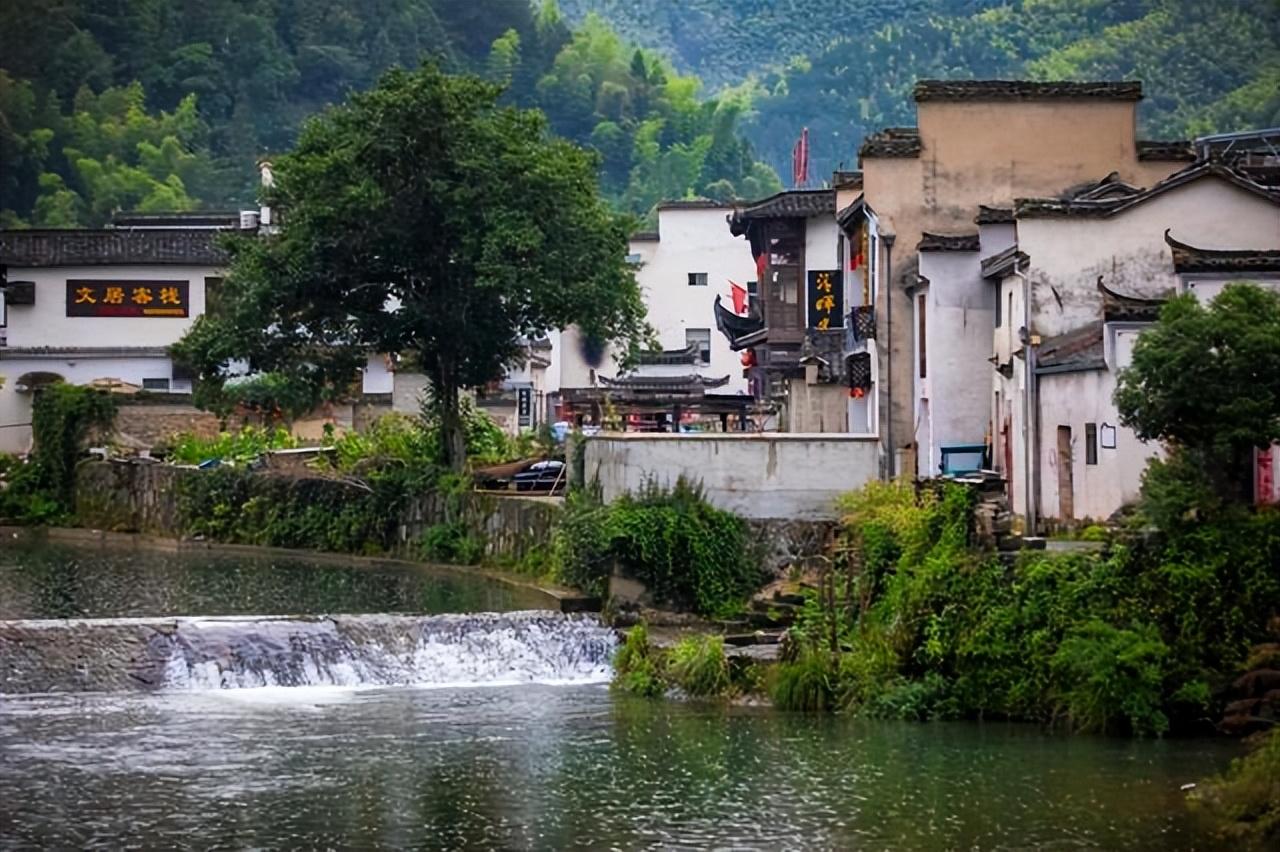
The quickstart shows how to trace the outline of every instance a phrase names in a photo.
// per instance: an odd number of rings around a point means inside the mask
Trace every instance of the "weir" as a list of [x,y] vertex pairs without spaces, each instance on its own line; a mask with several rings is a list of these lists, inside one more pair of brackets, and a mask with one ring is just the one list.
[[550,682],[597,682],[609,679],[616,636],[593,616],[537,611],[459,615],[340,615],[317,617],[208,617],[0,621],[0,694],[56,692],[185,689],[228,689],[270,686],[463,686]]

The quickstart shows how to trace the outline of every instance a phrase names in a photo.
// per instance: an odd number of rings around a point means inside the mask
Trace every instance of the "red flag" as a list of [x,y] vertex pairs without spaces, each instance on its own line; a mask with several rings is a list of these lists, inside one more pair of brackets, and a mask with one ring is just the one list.
[[748,301],[748,290],[730,279],[732,301],[734,313],[740,315],[746,313]]
[[793,148],[793,187],[801,187],[806,186],[808,181],[809,151],[808,130],[806,126],[802,131],[801,137]]

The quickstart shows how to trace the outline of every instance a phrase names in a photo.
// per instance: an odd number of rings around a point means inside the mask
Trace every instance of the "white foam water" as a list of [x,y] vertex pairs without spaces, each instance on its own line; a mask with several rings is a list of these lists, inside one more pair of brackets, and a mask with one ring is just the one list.
[[429,616],[370,615],[336,616],[319,619],[257,618],[180,620],[152,651],[164,654],[159,687],[171,689],[232,689],[310,686],[360,687],[375,686],[458,686],[601,682],[609,679],[616,637],[595,618],[531,610],[527,612]]

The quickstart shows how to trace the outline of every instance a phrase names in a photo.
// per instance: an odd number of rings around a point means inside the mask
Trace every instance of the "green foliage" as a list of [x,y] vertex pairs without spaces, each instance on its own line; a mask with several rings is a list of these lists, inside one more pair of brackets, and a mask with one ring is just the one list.
[[270,450],[298,447],[298,442],[286,429],[279,427],[268,429],[264,427],[245,426],[235,432],[222,432],[210,439],[205,439],[191,433],[181,433],[175,437],[169,450],[169,459],[174,463],[194,465],[210,459],[218,459],[227,464],[238,466],[251,462]]
[[592,154],[551,136],[541,113],[499,106],[500,89],[477,78],[446,75],[430,62],[415,72],[389,71],[376,87],[308,121],[293,152],[278,158],[270,201],[285,212],[280,233],[271,239],[244,239],[231,242],[232,261],[216,311],[200,317],[177,351],[210,384],[225,385],[228,360],[237,357],[312,390],[313,398],[347,389],[367,351],[407,353],[431,379],[446,461],[460,471],[466,454],[459,389],[485,385],[524,354],[520,342],[572,324],[629,348],[642,335],[644,308],[626,253],[628,224],[609,213],[597,191]]
[[569,494],[564,514],[555,534],[554,549],[559,575],[565,582],[594,593],[602,593],[613,565],[643,584],[659,602],[709,615],[733,612],[756,587],[761,576],[750,551],[747,525],[741,518],[710,506],[700,489],[681,477],[670,490],[649,482],[639,495],[626,495],[606,507],[587,489]]
[[614,678],[611,684],[611,689],[644,697],[657,697],[662,695],[666,689],[660,662],[656,652],[649,643],[647,629],[642,623],[630,628],[614,659]]
[[687,694],[696,697],[716,697],[726,695],[732,688],[729,665],[724,650],[724,639],[718,636],[697,635],[681,639],[668,653],[667,670],[672,681]]
[[1193,808],[1212,821],[1219,838],[1226,844],[1243,848],[1272,849],[1280,842],[1280,727],[1266,735],[1259,747],[1245,757],[1234,761],[1228,772],[1207,782],[1192,794],[1190,802]]
[[37,522],[48,521],[71,512],[74,507],[75,468],[85,450],[88,439],[95,431],[105,435],[112,428],[116,410],[115,400],[107,394],[90,388],[57,383],[41,388],[33,404],[32,424],[34,450],[29,464],[14,469],[5,492],[5,502],[9,505],[1,514]]
[[1065,723],[1077,729],[1159,734],[1167,730],[1195,730],[1211,714],[1214,685],[1224,683],[1253,644],[1264,640],[1266,620],[1280,610],[1280,512],[1221,513],[1211,522],[1182,520],[1158,537],[1116,542],[1102,553],[1023,553],[1012,567],[967,545],[970,499],[957,485],[918,494],[908,485],[874,484],[843,502],[849,565],[832,569],[836,579],[808,604],[792,633],[802,661],[835,660],[827,667],[836,704],[866,715],[906,718],[994,717]]
[[819,651],[807,650],[794,661],[779,663],[771,673],[770,696],[775,706],[783,710],[809,712],[823,712],[836,709],[839,689],[836,660],[830,655]]
[[471,565],[478,564],[484,556],[484,542],[472,533],[461,519],[433,525],[424,532],[419,541],[419,550],[423,557],[429,561]]
[[[1120,374],[1115,399],[1121,418],[1141,439],[1167,442],[1188,454],[1177,477],[1169,465],[1157,466],[1147,490],[1169,489],[1173,482],[1189,482],[1188,465],[1208,481],[1219,498],[1229,501],[1248,500],[1251,480],[1250,450],[1280,441],[1280,373],[1272,373],[1280,368],[1280,295],[1253,284],[1230,284],[1206,306],[1189,294],[1172,299],[1162,308],[1159,321],[1141,336],[1134,349],[1132,365]],[[1178,493],[1191,507],[1198,502]]]

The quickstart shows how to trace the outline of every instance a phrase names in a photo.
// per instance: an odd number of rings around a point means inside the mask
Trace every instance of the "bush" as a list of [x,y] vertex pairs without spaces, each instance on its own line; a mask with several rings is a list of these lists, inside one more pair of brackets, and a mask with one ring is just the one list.
[[668,657],[667,670],[674,683],[690,696],[705,697],[726,695],[731,689],[730,669],[724,650],[724,639],[719,636],[692,636],[681,639],[671,650]]
[[465,523],[461,521],[452,521],[433,525],[424,532],[419,542],[419,549],[423,557],[430,561],[444,562],[468,565],[478,564],[484,556],[484,541],[469,532]]
[[1135,629],[1119,629],[1094,618],[1071,632],[1061,643],[1049,663],[1057,685],[1058,703],[1076,730],[1105,731],[1112,720],[1124,720],[1133,733],[1160,735],[1168,729],[1168,719],[1162,711],[1162,683],[1168,650],[1152,625],[1144,624]]
[[750,552],[747,524],[741,518],[711,506],[698,489],[682,477],[668,490],[651,482],[637,495],[626,495],[607,507],[600,504],[597,495],[587,488],[571,493],[566,501],[565,512],[556,533],[554,550],[561,579],[590,593],[603,594],[610,571],[615,564],[644,585],[658,602],[708,615],[721,615],[738,609],[746,597],[756,589],[762,576]]
[[198,464],[210,459],[218,459],[227,464],[238,466],[251,462],[270,450],[298,447],[298,441],[283,427],[268,429],[264,427],[245,426],[236,432],[222,432],[209,440],[190,433],[181,433],[174,437],[168,453],[169,460],[181,464]]
[[614,677],[610,689],[644,697],[657,697],[662,695],[666,689],[661,666],[655,651],[650,645],[646,626],[642,623],[630,628],[614,659]]
[[1234,761],[1228,772],[1207,782],[1193,794],[1190,801],[1192,808],[1211,820],[1220,839],[1232,845],[1245,844],[1245,848],[1273,849],[1280,845],[1280,728],[1275,728],[1265,738],[1260,747],[1246,757]]
[[802,653],[795,661],[778,663],[771,674],[770,695],[775,706],[781,710],[811,712],[823,712],[837,709],[838,677],[837,664],[831,655],[818,651],[809,650]]

